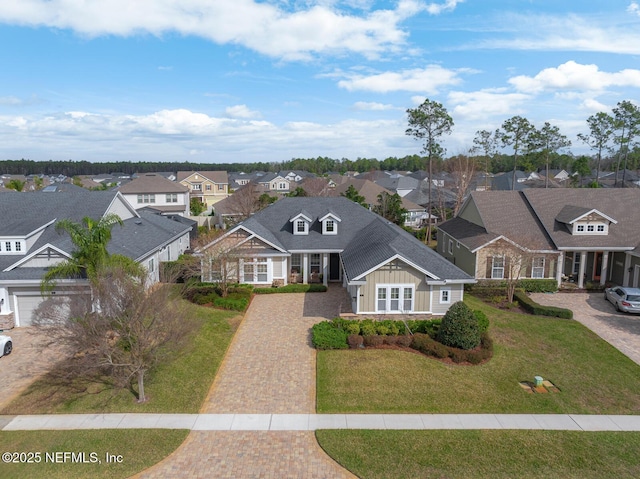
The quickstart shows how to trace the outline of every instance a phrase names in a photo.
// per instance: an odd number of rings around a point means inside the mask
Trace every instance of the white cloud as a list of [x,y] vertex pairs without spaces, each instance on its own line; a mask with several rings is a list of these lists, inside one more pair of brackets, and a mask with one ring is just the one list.
[[4,105],[13,106],[24,104],[22,100],[16,97],[12,96],[7,96],[5,97],[0,97],[0,105]]
[[464,0],[447,0],[443,3],[431,3],[425,6],[427,12],[433,15],[438,15],[444,12],[453,11],[456,7],[458,3],[463,3]]
[[373,102],[356,102],[353,106],[355,110],[370,111],[374,111],[397,110],[403,109],[390,104],[385,104]]
[[227,107],[225,110],[226,115],[232,118],[248,119],[260,117],[260,112],[250,110],[246,105],[234,105],[236,106]]
[[596,100],[591,98],[587,98],[580,105],[583,110],[585,110],[591,114],[601,112],[610,111],[611,108]]
[[633,2],[628,6],[627,11],[628,12],[635,15],[640,16],[640,6],[638,3],[634,2]]
[[492,48],[510,50],[571,51],[585,51],[636,55],[640,53],[640,29],[637,22],[628,21],[628,17],[618,21],[609,19],[607,24],[600,24],[591,17],[583,17],[573,14],[562,16],[558,16],[527,14],[526,15],[509,13],[496,20],[501,25],[500,32],[500,37],[464,45],[462,49]]
[[[372,58],[388,50],[395,50],[404,43],[407,33],[398,26],[401,22],[426,8],[416,0],[401,0],[393,10],[379,9],[359,15],[345,13],[331,6],[317,5],[298,10],[285,9],[286,5],[278,5],[250,0],[222,1],[200,0],[99,0],[72,1],[68,0],[20,0],[20,2],[0,2],[0,23],[37,27],[41,26],[72,30],[79,34],[91,37],[106,35],[128,36],[143,33],[162,35],[169,32],[198,36],[220,44],[237,44],[269,56],[290,60],[309,59],[315,54],[331,51],[352,51]],[[450,8],[455,2],[447,1],[444,8]]]
[[523,103],[531,99],[531,96],[523,93],[509,93],[504,89],[494,89],[490,90],[483,90],[472,92],[451,91],[448,96],[449,103],[453,105],[452,114],[453,118],[472,119],[485,119],[494,116],[511,116],[522,112],[521,108]]
[[585,65],[569,61],[555,68],[546,68],[533,77],[522,75],[509,79],[509,83],[515,87],[518,91],[530,93],[537,93],[545,91],[566,90],[601,91],[613,86],[618,87],[631,87],[640,88],[640,70],[632,69],[627,69],[612,73],[600,71],[597,65],[593,64]]
[[460,73],[472,73],[476,71],[469,69],[461,69],[453,70],[444,68],[438,65],[430,65],[425,68],[406,70],[395,72],[390,71],[371,75],[345,74],[349,79],[339,81],[338,86],[350,91],[370,91],[380,93],[386,93],[394,91],[402,91],[421,92],[427,94],[437,93],[443,87],[461,84]]

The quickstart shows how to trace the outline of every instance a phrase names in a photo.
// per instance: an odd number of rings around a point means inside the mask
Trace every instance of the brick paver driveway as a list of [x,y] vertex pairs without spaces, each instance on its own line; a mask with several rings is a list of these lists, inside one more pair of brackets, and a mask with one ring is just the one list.
[[12,337],[13,349],[11,355],[0,357],[0,412],[35,379],[49,370],[52,365],[60,358],[61,350],[53,346],[46,346],[43,336],[36,330],[30,327],[23,327],[6,331],[1,333]]
[[604,299],[604,293],[565,293],[547,294],[537,293],[531,295],[532,299],[540,304],[567,308],[572,310],[574,314],[574,319],[583,324],[637,363],[640,364],[640,315],[634,315],[616,312],[615,307]]
[[[349,306],[345,290],[333,285],[326,293],[256,295],[237,332],[201,411],[207,413],[315,413],[315,351],[310,344],[310,327],[317,322],[333,317]],[[141,478],[185,477],[196,478],[349,478],[354,477],[328,457],[318,445],[313,432],[301,431],[193,431],[180,448],[159,464],[140,474]]]

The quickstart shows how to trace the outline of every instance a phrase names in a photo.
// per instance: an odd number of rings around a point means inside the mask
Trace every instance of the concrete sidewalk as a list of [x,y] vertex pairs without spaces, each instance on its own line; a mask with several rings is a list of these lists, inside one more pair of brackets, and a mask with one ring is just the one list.
[[0,431],[35,430],[114,429],[186,429],[194,431],[313,431],[319,429],[435,430],[450,429],[498,430],[503,429],[584,431],[640,431],[640,415],[584,415],[562,414],[140,414],[110,414],[35,415],[13,416],[0,416]]

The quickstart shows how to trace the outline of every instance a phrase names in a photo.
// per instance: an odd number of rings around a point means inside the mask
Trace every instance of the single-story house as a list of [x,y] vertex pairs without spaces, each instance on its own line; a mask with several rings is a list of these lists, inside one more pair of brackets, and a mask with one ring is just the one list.
[[607,283],[636,287],[640,285],[640,190],[635,189],[528,189],[521,191],[473,191],[455,218],[441,224],[438,230],[438,252],[446,258],[477,279],[503,279],[508,268],[506,262],[510,252],[518,250],[527,255],[528,261],[522,276],[532,278],[553,278],[560,284],[563,280],[574,281],[581,289],[588,282],[603,285]]
[[[463,284],[475,282],[473,278],[423,244],[404,230],[358,204],[343,197],[296,197],[281,199],[240,223],[209,244],[195,251],[203,257],[202,281],[212,281],[231,271],[239,282],[261,285],[320,282],[326,285],[330,282],[342,283],[349,293],[354,314],[444,314],[451,304],[463,299]],[[218,259],[225,254],[224,262]]]
[[[190,246],[189,234],[193,226],[158,214],[136,211],[124,198],[121,193],[114,191],[91,191],[75,188],[68,191],[43,191],[0,195],[0,209],[4,212],[0,225],[0,324],[0,329],[14,326],[27,326],[31,324],[33,312],[43,300],[40,285],[47,268],[70,258],[74,247],[67,233],[56,231],[56,223],[63,218],[79,223],[87,216],[97,220],[110,213],[117,214],[123,221],[123,226],[114,226],[108,248],[109,253],[127,256],[146,267],[151,282],[159,282],[159,266],[161,262],[174,260]],[[87,286],[86,279],[59,279],[52,294],[63,296],[79,286]]]

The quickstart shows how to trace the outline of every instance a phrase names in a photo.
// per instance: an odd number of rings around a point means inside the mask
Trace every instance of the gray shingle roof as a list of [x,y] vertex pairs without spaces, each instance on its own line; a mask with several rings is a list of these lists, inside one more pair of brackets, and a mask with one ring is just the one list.
[[[298,197],[294,198],[284,198],[264,209],[240,224],[242,226],[286,251],[340,251],[348,278],[352,279],[390,259],[397,255],[440,278],[455,280],[472,280],[467,274],[426,246],[401,228],[387,221],[357,204],[343,197],[317,197],[313,198]],[[322,235],[322,228],[318,219],[324,215],[328,209],[341,219],[337,235]],[[293,235],[293,225],[288,220],[303,211],[313,219],[308,235]]]
[[477,249],[500,237],[499,234],[487,232],[486,229],[459,217],[456,217],[438,225],[438,228],[451,236],[472,251]]
[[184,193],[190,190],[187,187],[179,183],[169,180],[163,176],[153,173],[146,173],[120,187],[119,189],[122,193],[131,194],[156,193]]

